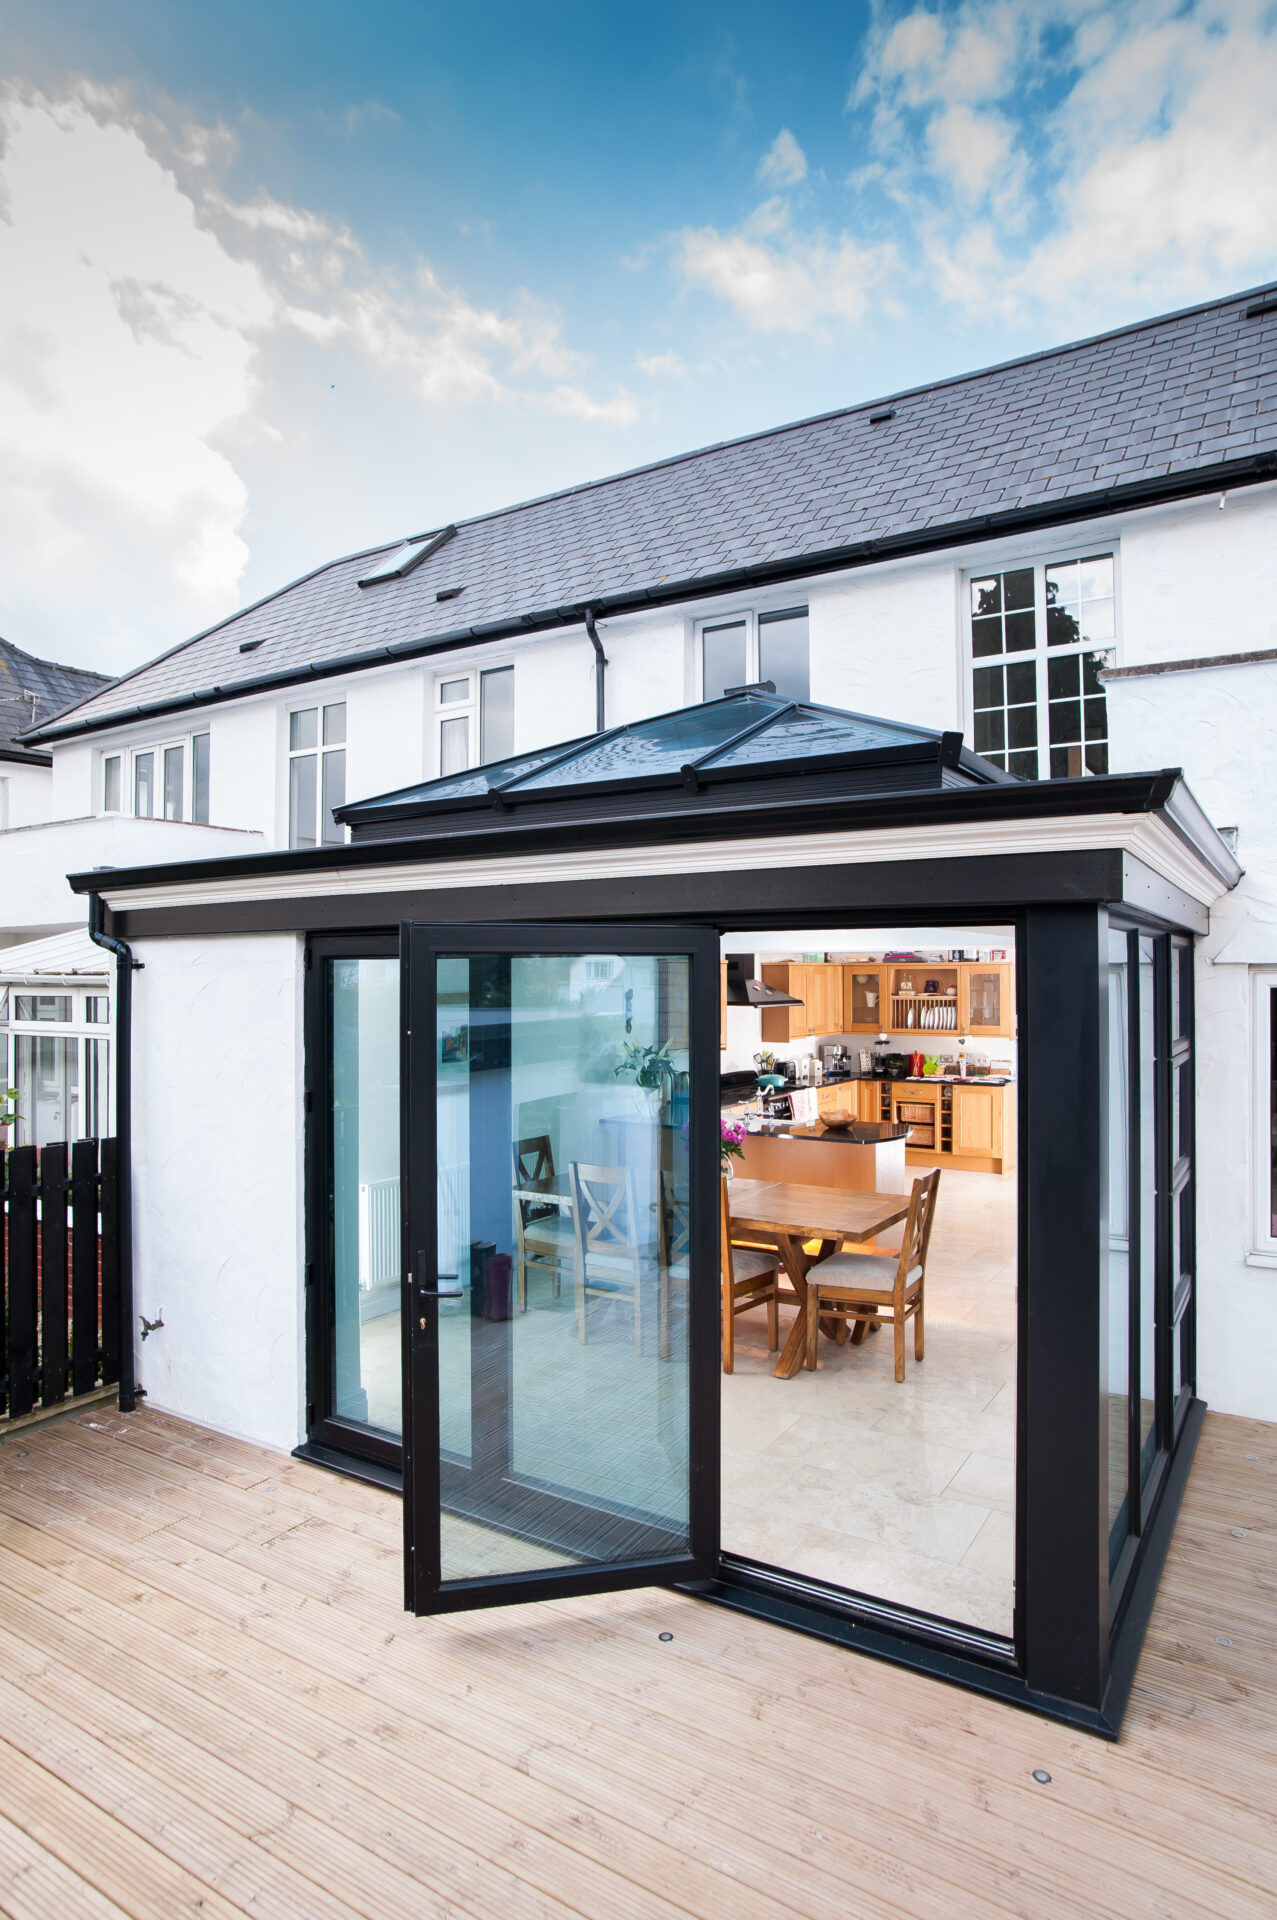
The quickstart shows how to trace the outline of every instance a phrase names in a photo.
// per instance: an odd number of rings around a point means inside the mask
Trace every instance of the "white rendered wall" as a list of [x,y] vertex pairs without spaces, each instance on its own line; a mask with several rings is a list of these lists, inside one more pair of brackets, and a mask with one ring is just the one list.
[[3,802],[0,806],[0,830],[38,824],[52,817],[52,769],[13,761],[0,761],[0,785],[3,789]]
[[957,568],[949,561],[866,569],[817,585],[810,591],[811,697],[816,702],[942,730],[962,725]]
[[1256,1071],[1250,968],[1277,964],[1277,823],[1272,797],[1274,720],[1277,716],[1277,662],[1115,680],[1107,687],[1114,763],[1118,771],[1181,764],[1196,795],[1216,824],[1239,828],[1238,856],[1247,873],[1237,889],[1212,909],[1210,937],[1198,944],[1196,968],[1199,1391],[1220,1410],[1277,1421],[1277,1271],[1247,1263],[1254,1243],[1252,1209],[1254,1153],[1267,1145],[1254,1139],[1252,1090]]
[[1133,516],[1124,525],[1121,544],[1120,593],[1124,665],[1277,647],[1277,486],[1264,485],[1229,493],[1221,511],[1219,495]]
[[135,1314],[165,1323],[136,1347],[138,1375],[151,1405],[230,1434],[282,1449],[297,1446],[304,1429],[304,1273],[302,1074],[302,942],[294,936],[221,937],[136,944],[145,969],[134,976],[134,1116],[133,1139]]

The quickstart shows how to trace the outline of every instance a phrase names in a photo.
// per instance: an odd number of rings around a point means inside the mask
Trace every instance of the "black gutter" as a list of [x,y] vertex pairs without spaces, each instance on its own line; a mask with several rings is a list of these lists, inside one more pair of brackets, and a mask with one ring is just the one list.
[[608,663],[597,630],[593,607],[587,606],[584,610],[585,627],[596,657],[596,734],[605,732],[605,674]]
[[[512,813],[478,833],[353,842],[341,847],[270,852],[111,870],[111,893],[140,886],[157,888],[224,879],[328,872],[483,857],[490,853],[530,852],[701,840],[713,837],[743,838],[779,832],[856,831],[961,822],[1159,812],[1228,889],[1236,884],[1243,871],[1214,832],[1203,845],[1194,838],[1188,821],[1176,822],[1173,801],[1184,784],[1181,770],[955,788],[838,800],[780,800],[744,810],[689,807],[674,817],[627,819],[623,795],[615,811],[559,824],[538,820],[525,828]],[[73,893],[89,893],[103,885],[101,869],[67,876]]]
[[186,695],[115,710],[112,714],[62,727],[50,726],[25,736],[38,741],[59,740],[111,729],[135,720],[182,712],[385,664],[449,653],[478,643],[583,625],[588,605],[591,619],[643,611],[679,601],[706,599],[752,587],[784,583],[888,560],[912,557],[1012,533],[1044,530],[1060,524],[1271,481],[1277,477],[1277,451],[1130,484],[909,532],[635,590],[592,595],[589,602],[535,611],[432,636],[340,656],[301,668],[203,689]]
[[[115,1004],[117,1180],[118,1316],[119,1381],[117,1402],[121,1412],[133,1412],[136,1402],[131,1177],[131,1045],[132,971],[142,969],[143,963],[135,959],[129,945],[104,933],[105,907],[98,892],[89,891],[89,934],[94,943],[115,955],[116,962],[116,1000]],[[89,877],[101,882],[101,869]]]
[[52,755],[35,750],[0,746],[0,762],[37,766],[47,768],[52,767]]

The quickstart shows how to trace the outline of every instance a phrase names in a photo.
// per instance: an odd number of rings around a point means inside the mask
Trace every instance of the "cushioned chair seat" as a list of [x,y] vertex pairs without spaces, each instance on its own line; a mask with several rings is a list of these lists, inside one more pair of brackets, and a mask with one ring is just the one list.
[[754,1280],[774,1271],[777,1263],[776,1253],[743,1250],[733,1247],[733,1274],[737,1283]]
[[[812,1269],[808,1278],[823,1290],[827,1287],[845,1287],[858,1292],[881,1292],[886,1299],[892,1298],[892,1283],[895,1278],[895,1257],[839,1253],[820,1263]],[[906,1285],[912,1285],[922,1276],[923,1268],[918,1265],[909,1270]]]
[[574,1226],[570,1217],[557,1213],[527,1222],[524,1228],[524,1240],[529,1245],[550,1245],[573,1251],[575,1244]]

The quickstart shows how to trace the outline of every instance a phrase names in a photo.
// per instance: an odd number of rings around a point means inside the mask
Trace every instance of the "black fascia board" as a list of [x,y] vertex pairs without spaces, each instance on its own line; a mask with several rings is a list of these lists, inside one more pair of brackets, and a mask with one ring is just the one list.
[[1130,482],[1115,487],[901,533],[634,590],[592,594],[578,605],[530,612],[431,636],[374,648],[293,669],[118,710],[90,720],[32,730],[22,738],[44,743],[109,730],[139,719],[163,716],[404,660],[445,654],[483,642],[583,625],[587,604],[598,617],[616,617],[688,600],[698,600],[881,562],[918,556],[1008,534],[1046,530],[1062,524],[1270,481],[1277,477],[1276,451]]
[[[73,874],[67,876],[72,892],[110,894],[126,888],[188,885],[192,882],[402,865],[502,853],[619,846],[665,841],[682,842],[724,837],[746,839],[780,831],[865,831],[960,822],[1158,812],[1165,814],[1184,777],[1180,768],[1159,771],[952,789],[936,788],[900,795],[859,796],[843,802],[807,801],[800,791],[792,798],[743,811],[697,810],[660,819],[629,819],[620,811],[592,822],[538,823],[527,829],[508,817],[493,821],[483,834],[356,842],[340,847],[269,852]],[[1220,871],[1214,850],[1197,845],[1181,830],[1181,836],[1214,871]]]
[[0,762],[49,768],[53,765],[51,754],[32,749],[0,745]]
[[[335,818],[366,834],[385,822],[419,818],[433,830],[447,832],[446,821],[454,814],[490,813],[496,800],[506,812],[563,797],[565,789],[529,791],[496,786],[484,793],[456,796],[431,803],[404,802],[393,805],[377,805],[364,815],[359,802],[334,812]],[[771,775],[778,786],[818,772],[870,770],[909,765],[942,767],[938,735],[922,743],[810,756],[796,762],[786,762]],[[629,774],[606,780],[584,782],[565,790],[583,798],[607,800],[619,795],[688,788],[683,768],[647,775]],[[766,761],[723,768],[713,766],[696,769],[699,792],[705,794],[715,787],[770,777]]]

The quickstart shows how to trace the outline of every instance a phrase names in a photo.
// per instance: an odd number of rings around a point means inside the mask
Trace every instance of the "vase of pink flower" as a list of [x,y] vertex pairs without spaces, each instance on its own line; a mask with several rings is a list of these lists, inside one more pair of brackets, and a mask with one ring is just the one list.
[[734,1122],[720,1121],[720,1160],[723,1177],[729,1180],[734,1177],[733,1158],[743,1158],[743,1143],[747,1135],[747,1126],[742,1122]]

